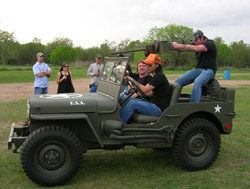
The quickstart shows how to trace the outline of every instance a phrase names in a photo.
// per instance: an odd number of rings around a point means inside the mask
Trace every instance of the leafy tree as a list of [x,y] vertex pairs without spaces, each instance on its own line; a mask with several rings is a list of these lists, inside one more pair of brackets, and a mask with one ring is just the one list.
[[9,45],[9,49],[10,49],[8,54],[8,58],[7,63],[9,65],[16,65],[21,64],[20,49],[21,51],[21,43],[20,45],[17,41],[17,43],[11,44]]
[[[95,61],[96,54],[101,54],[100,51],[100,49],[96,46],[97,47],[93,47],[86,49],[86,60],[91,61]],[[103,57],[103,54],[102,55]]]
[[15,38],[14,35],[14,33],[8,33],[10,32],[0,30],[0,55],[2,64],[5,65],[5,64],[8,60],[10,58],[9,54],[10,56],[11,49],[10,47],[15,44],[18,43]]
[[118,47],[118,51],[121,51],[126,49],[126,46],[127,48],[131,41],[129,38],[127,38],[123,40],[120,40],[122,41],[118,44],[117,49]]
[[50,59],[51,63],[55,64],[56,65],[60,65],[64,62],[68,62],[69,63],[75,61],[77,57],[77,53],[76,50],[71,47],[67,46],[59,46],[55,49],[54,49],[50,55]]
[[[150,29],[144,40],[145,45],[146,44],[151,44],[155,41],[153,40],[170,41],[168,42],[175,41],[179,43],[188,44],[189,44],[192,38],[193,33],[193,29],[185,26],[171,24],[167,26],[159,28],[155,27]],[[194,56],[192,53],[182,53],[179,51],[173,51],[167,54],[168,55],[165,54],[161,56],[164,61],[165,64],[167,64],[172,67],[176,67],[178,65],[193,65],[194,59],[193,60]]]
[[105,40],[103,44],[105,44],[111,52],[114,52],[118,50],[117,43],[114,41],[110,42],[107,40]]
[[72,48],[73,46],[73,41],[71,39],[67,38],[62,38],[56,37],[58,38],[55,38],[52,42],[48,43],[47,44],[44,51],[45,56],[47,59],[49,63],[50,60],[50,56],[51,52],[59,46],[67,46]]
[[139,40],[134,40],[136,41],[130,41],[130,42],[126,48],[124,49],[126,50],[141,49],[145,47],[145,45],[143,44],[144,43]]
[[94,61],[95,59],[96,54],[101,54],[104,58],[104,56],[108,56],[108,58],[111,54],[110,55],[111,49],[110,51],[108,44],[106,43],[104,43],[99,46],[101,47],[93,47],[85,49],[81,48],[83,47],[79,47],[73,48],[76,50],[77,54],[77,59],[83,61]]
[[77,60],[84,61],[86,61],[87,54],[86,50],[79,46],[74,48],[76,52],[77,56]]
[[[19,51],[20,57],[20,63],[23,64],[34,64],[34,63],[36,60],[36,54],[39,52],[44,52],[44,50],[45,46],[40,43],[38,42],[40,41],[36,41],[36,43],[32,42],[24,44],[20,46],[20,53]],[[46,57],[45,58],[47,61]]]
[[111,50],[110,50],[108,45],[105,43],[104,43],[100,45],[100,54],[104,55],[102,56],[106,56],[110,57],[111,55]]
[[225,44],[225,41],[220,37],[216,37],[214,40],[215,43],[218,44]]
[[[136,40],[134,41],[130,41],[130,42],[124,50],[132,50],[145,49],[145,45],[140,40]],[[138,51],[140,52],[131,53],[130,60],[132,62],[135,64],[137,64],[137,62],[138,62],[145,59],[146,58],[145,56],[145,52],[143,51]]]
[[193,33],[193,29],[185,26],[177,25],[173,24],[169,24],[169,25],[164,27],[158,28],[157,27],[151,28],[145,38],[144,42],[147,43],[151,43],[155,40],[156,40],[175,41],[180,43],[184,43],[187,44],[191,41]]
[[214,42],[215,41],[217,49],[217,58],[218,66],[223,67],[228,66],[232,66],[232,50],[226,43],[225,45],[223,40],[216,40],[215,38]]
[[33,38],[32,42],[37,44],[41,44],[41,39],[39,39],[35,37],[36,38]]
[[250,49],[248,45],[241,40],[242,41],[236,42],[231,43],[232,55],[232,61],[234,66],[243,68],[249,68],[250,64]]

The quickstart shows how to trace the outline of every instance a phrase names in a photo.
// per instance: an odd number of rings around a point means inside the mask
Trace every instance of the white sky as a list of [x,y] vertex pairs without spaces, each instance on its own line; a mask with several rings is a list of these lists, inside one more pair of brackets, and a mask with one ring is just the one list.
[[66,37],[72,40],[75,46],[79,46],[86,48],[101,45],[106,39],[110,42],[114,41],[118,43],[126,38],[133,40],[142,40],[152,27],[163,27],[169,24],[175,24],[189,27],[195,30],[201,29],[208,38],[213,39],[220,36],[228,44],[232,42],[242,40],[246,43],[250,43],[250,0],[39,0],[0,0],[0,30],[13,32],[17,40],[21,43],[31,42],[34,37],[41,39],[42,43],[52,42],[55,37]]

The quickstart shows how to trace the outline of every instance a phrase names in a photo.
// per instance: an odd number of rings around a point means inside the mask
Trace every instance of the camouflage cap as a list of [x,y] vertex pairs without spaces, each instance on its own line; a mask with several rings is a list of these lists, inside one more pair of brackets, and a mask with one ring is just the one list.
[[45,55],[41,52],[38,52],[37,55],[37,57],[43,57]]
[[191,42],[194,42],[199,38],[205,35],[203,33],[201,30],[198,30],[194,32],[193,37],[193,41]]

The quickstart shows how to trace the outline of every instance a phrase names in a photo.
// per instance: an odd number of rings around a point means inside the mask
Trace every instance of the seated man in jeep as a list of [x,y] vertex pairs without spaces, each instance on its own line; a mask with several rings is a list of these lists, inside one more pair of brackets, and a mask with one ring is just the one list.
[[[134,80],[143,85],[144,85],[148,84],[152,77],[153,76],[149,75],[149,68],[145,62],[139,61],[137,64],[136,73],[132,73],[132,71],[130,71],[129,76],[133,78]],[[127,86],[123,87],[120,97],[120,101],[124,101],[128,96],[128,85],[125,81],[126,85]],[[136,93],[135,93],[130,97],[135,98],[140,98],[140,96]],[[147,97],[147,100],[151,99],[149,98],[151,97]]]
[[150,54],[145,61],[141,61],[148,65],[149,69],[149,71],[153,76],[149,83],[148,84],[144,86],[145,85],[140,84],[133,79],[127,75],[127,79],[133,83],[138,90],[142,92],[147,96],[151,96],[151,102],[147,102],[137,98],[130,98],[122,107],[120,111],[120,116],[122,121],[125,123],[129,120],[134,113],[135,112],[141,113],[142,114],[156,116],[160,116],[164,110],[168,107],[170,100],[170,86],[168,81],[166,77],[162,72],[161,62],[161,58],[158,55],[154,54]]

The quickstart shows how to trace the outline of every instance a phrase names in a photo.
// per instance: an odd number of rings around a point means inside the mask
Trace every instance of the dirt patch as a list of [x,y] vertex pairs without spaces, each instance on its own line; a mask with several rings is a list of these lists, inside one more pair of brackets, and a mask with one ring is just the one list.
[[[29,95],[34,94],[34,84],[32,83],[15,83],[11,84],[0,84],[1,91],[0,96],[0,102],[8,102],[23,99],[28,99]],[[76,80],[73,80],[74,85],[76,93],[88,92],[89,90],[89,85],[90,79],[80,79]],[[57,93],[57,88],[58,86],[56,82],[50,81],[48,91],[48,93]]]
[[[0,84],[0,90],[1,88],[0,97],[0,102],[8,102],[23,99],[28,99],[29,95],[33,94],[34,92],[33,83],[14,83],[12,84]],[[75,89],[75,92],[80,93],[89,91],[89,83],[90,79],[86,79],[81,79],[73,80],[74,85]],[[223,86],[231,86],[246,85],[250,85],[250,80],[219,80],[220,85]],[[56,93],[58,85],[54,82],[50,81],[50,85],[48,91],[50,93]],[[170,80],[170,82],[175,82],[172,80]]]

